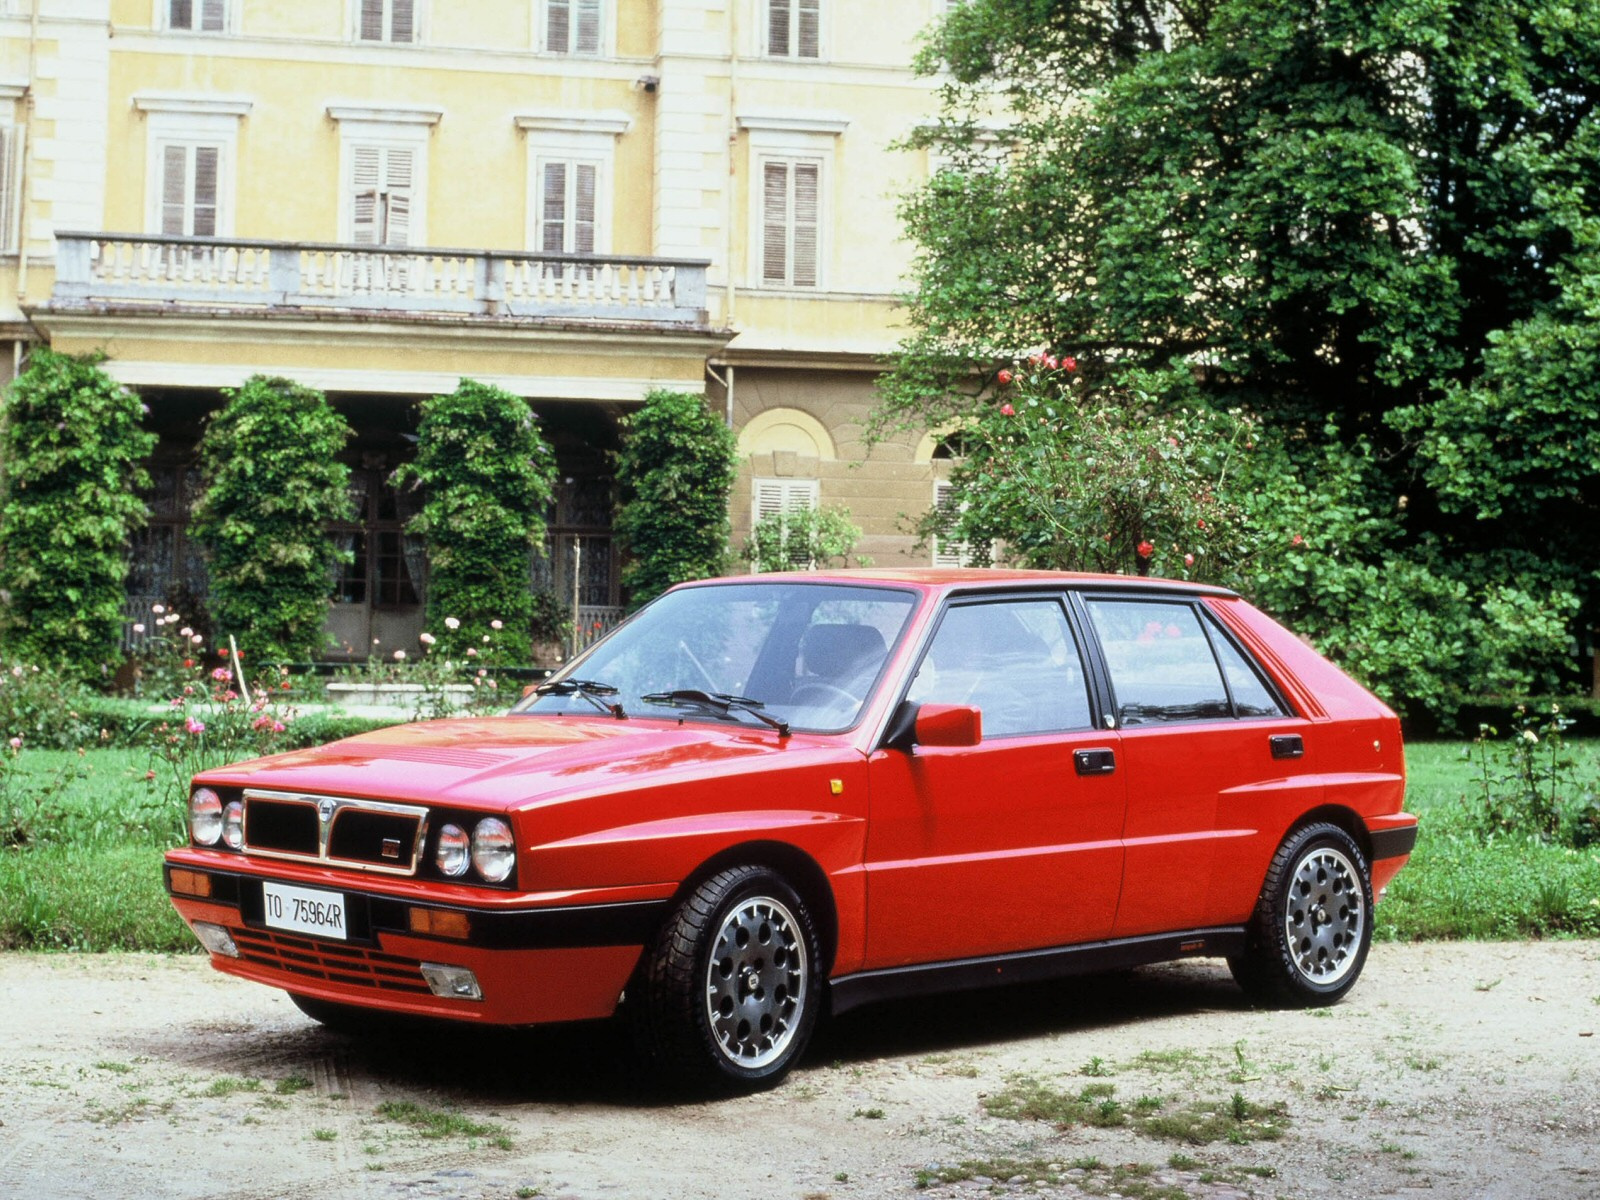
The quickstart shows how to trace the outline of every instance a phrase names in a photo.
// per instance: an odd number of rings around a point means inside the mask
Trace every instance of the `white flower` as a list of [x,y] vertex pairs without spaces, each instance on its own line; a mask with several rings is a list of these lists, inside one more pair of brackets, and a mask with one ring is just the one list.
[[491,641],[490,636],[486,634],[482,636],[482,642],[487,644]]
[[393,651],[393,656],[396,661],[404,661],[406,657],[406,652],[402,649],[397,649]]
[[1537,744],[1539,739],[1536,733],[1532,730],[1524,730],[1522,734],[1523,740],[1530,744]]
[[151,611],[155,614],[159,615],[165,612],[165,607],[161,604],[157,603],[152,605]]
[[444,622],[447,628],[453,631],[459,629],[461,622],[456,617],[447,617]]
[[498,619],[490,621],[491,629],[498,631],[503,629],[503,622]]
[[181,637],[192,637],[194,633],[193,628],[186,626],[179,631]]
[[203,643],[203,636],[197,633],[190,635],[190,642],[195,645],[199,645]]
[[475,647],[468,647],[465,654],[469,657],[476,657],[478,652]]
[[436,640],[435,636],[428,632],[422,632],[419,636],[419,640],[425,645],[431,645],[435,644]]
[[139,634],[145,633],[146,629],[145,625],[142,623],[135,623],[132,628],[134,633]]

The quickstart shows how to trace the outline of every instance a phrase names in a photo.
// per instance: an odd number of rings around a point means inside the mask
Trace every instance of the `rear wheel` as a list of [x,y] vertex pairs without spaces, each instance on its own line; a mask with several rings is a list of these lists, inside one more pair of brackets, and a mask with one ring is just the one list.
[[1305,1006],[1333,1004],[1355,985],[1371,944],[1373,901],[1369,866],[1358,844],[1344,829],[1323,822],[1292,831],[1273,857],[1249,928],[1246,951],[1228,961],[1234,977],[1251,996],[1265,1002]]
[[640,1049],[666,1081],[696,1090],[752,1090],[777,1083],[804,1052],[816,1023],[819,1002],[819,946],[814,924],[802,898],[784,879],[764,867],[742,866],[714,874],[687,895],[649,947],[628,993],[627,1011]]

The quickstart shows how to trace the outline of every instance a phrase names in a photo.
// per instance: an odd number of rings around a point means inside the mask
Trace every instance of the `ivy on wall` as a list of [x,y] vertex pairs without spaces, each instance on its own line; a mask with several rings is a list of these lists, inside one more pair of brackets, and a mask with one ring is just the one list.
[[642,409],[624,421],[625,440],[616,465],[622,503],[614,525],[632,558],[622,575],[633,605],[642,604],[676,583],[713,576],[726,570],[730,532],[729,501],[736,474],[736,443],[734,435],[708,408],[702,396],[662,390],[649,393]]
[[545,542],[547,512],[554,499],[555,459],[526,401],[499,388],[464,378],[454,392],[421,402],[416,459],[395,473],[399,484],[423,488],[424,504],[407,529],[425,540],[429,566],[426,620],[444,653],[458,653],[481,642],[497,621],[505,627],[493,635],[504,661],[527,662],[532,654],[531,636],[540,619],[530,581],[532,553]]
[[225,405],[211,416],[199,444],[202,486],[193,511],[190,533],[206,548],[210,565],[210,606],[220,638],[230,634],[259,661],[296,661],[314,657],[326,644],[325,623],[331,599],[334,570],[343,558],[328,528],[330,522],[352,519],[348,466],[338,459],[352,431],[319,391],[283,379],[255,375],[235,391],[224,391]]
[[145,520],[146,508],[136,491],[149,483],[141,463],[153,450],[157,437],[140,426],[145,406],[100,367],[103,355],[73,356],[36,348],[5,398],[0,455],[0,630],[8,655],[58,665],[80,677],[94,676],[118,657],[129,535]]

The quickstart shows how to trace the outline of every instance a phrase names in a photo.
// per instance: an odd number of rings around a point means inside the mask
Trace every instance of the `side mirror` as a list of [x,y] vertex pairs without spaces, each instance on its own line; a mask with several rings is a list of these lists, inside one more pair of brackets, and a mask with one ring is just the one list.
[[982,738],[982,719],[980,710],[970,706],[946,704],[916,704],[905,700],[895,712],[883,742],[885,747],[910,752],[914,746],[966,747],[979,745]]
[[924,746],[967,747],[978,745],[982,739],[982,716],[979,708],[963,705],[923,704],[917,713],[914,726],[916,743]]

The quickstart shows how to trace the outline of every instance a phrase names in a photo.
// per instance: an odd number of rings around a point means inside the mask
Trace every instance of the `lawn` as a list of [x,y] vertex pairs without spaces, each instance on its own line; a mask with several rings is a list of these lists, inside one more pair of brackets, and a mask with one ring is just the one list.
[[[190,950],[194,941],[168,904],[161,883],[161,852],[182,838],[183,804],[162,777],[145,778],[152,764],[148,750],[98,749],[85,752],[32,750],[21,756],[0,801],[0,948]],[[1410,778],[1407,807],[1422,819],[1417,849],[1376,910],[1376,936],[1387,939],[1600,936],[1600,848],[1570,850],[1521,835],[1482,839],[1472,831],[1464,805],[1478,790],[1478,769],[1464,757],[1467,742],[1430,742],[1408,746]],[[1600,742],[1568,742],[1578,762],[1576,777],[1591,786],[1600,775]]]

